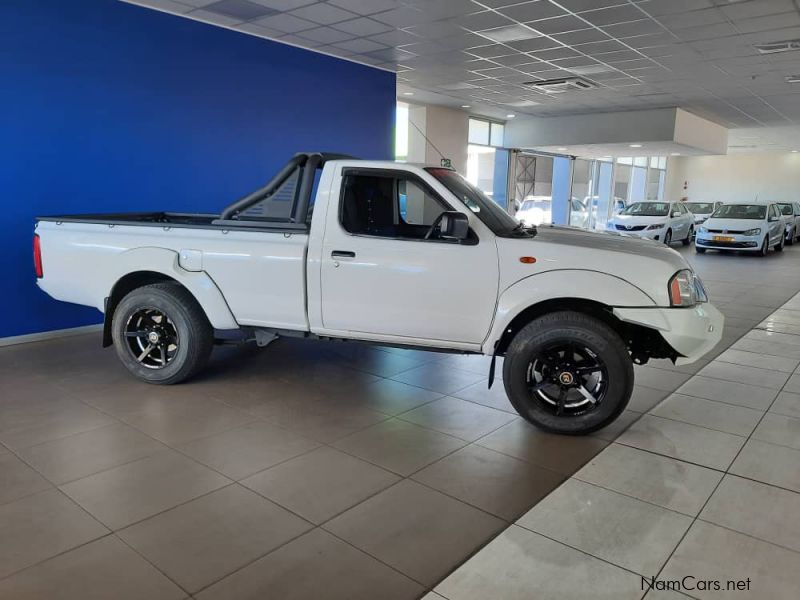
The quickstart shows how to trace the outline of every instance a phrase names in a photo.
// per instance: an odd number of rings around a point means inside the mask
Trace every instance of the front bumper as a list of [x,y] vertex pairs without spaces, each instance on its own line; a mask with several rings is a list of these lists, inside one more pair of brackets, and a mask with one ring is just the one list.
[[698,360],[718,344],[722,336],[725,317],[710,303],[701,303],[689,308],[623,308],[617,307],[613,309],[614,314],[623,321],[645,326],[658,331],[664,339],[680,356],[676,361],[677,365],[689,364]]
[[723,235],[730,240],[720,240],[714,239],[714,234],[699,232],[695,240],[696,246],[711,249],[732,249],[748,251],[759,251],[762,243],[762,237],[760,234],[756,236],[747,236],[739,234],[727,234]]

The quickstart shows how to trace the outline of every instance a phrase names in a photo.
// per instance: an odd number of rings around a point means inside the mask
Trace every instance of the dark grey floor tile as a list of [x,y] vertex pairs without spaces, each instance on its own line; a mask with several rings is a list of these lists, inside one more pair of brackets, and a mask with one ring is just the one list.
[[796,418],[800,418],[800,394],[788,392],[780,392],[772,405],[769,409],[769,413],[775,413]]
[[504,526],[504,522],[472,507],[412,481],[404,480],[327,523],[324,528],[417,581],[432,586]]
[[485,375],[452,367],[438,362],[432,362],[404,372],[392,377],[395,380],[443,394],[452,394],[485,379]]
[[312,525],[253,492],[238,485],[232,485],[201,497],[122,530],[117,533],[123,540],[183,588],[194,593],[255,560],[309,529]]
[[637,384],[647,387],[668,392],[672,392],[687,380],[692,375],[644,366],[637,366],[635,369],[635,379]]
[[398,419],[390,419],[335,442],[334,446],[348,453],[401,475],[406,476],[420,469],[465,445],[465,441]]
[[630,410],[625,410],[611,423],[603,428],[588,435],[611,442],[617,438],[633,424],[637,420],[644,414]]
[[672,394],[649,413],[653,415],[746,437],[752,432],[764,413],[758,410],[726,404],[711,400],[679,394]]
[[742,383],[725,381],[701,376],[695,376],[677,389],[677,393],[713,400],[735,405],[747,407],[759,410],[766,410],[775,398],[778,392],[774,389],[749,385]]
[[635,385],[627,408],[640,413],[645,413],[649,411],[670,394],[670,391],[659,390],[641,385]]
[[329,447],[323,447],[256,474],[241,483],[308,520],[318,524],[322,523],[398,481],[398,476],[374,465]]
[[786,382],[790,375],[787,373],[719,361],[713,361],[701,370],[698,374],[705,377],[709,377],[731,382],[739,382],[754,386],[779,390]]
[[518,414],[508,399],[502,379],[498,377],[495,380],[491,389],[488,389],[488,381],[482,381],[461,390],[453,394],[455,397],[513,414]]
[[582,437],[557,435],[542,432],[520,418],[480,439],[475,443],[493,450],[549,469],[569,476],[587,462],[610,443],[596,437],[586,436]]
[[184,592],[145,560],[114,536],[107,536],[48,560],[0,581],[0,598],[19,600],[38,600],[49,599],[72,600],[137,600],[141,599],[156,600],[178,600],[185,597]]
[[23,449],[19,451],[23,458],[51,481],[57,484],[61,484],[93,474],[155,453],[166,448],[162,444],[133,428],[121,423],[117,423]]
[[767,413],[758,425],[752,435],[752,439],[758,440],[789,447],[800,450],[800,418],[796,418],[773,413]]
[[170,450],[166,450],[142,459],[65,484],[60,488],[89,512],[112,529],[116,530],[229,484],[230,480],[190,459]]
[[320,529],[314,529],[210,587],[197,595],[198,600],[261,600],[267,598],[279,598],[283,600],[372,600],[378,598],[382,600],[411,600],[417,598],[425,590],[422,586],[343,541]]
[[730,469],[731,473],[761,482],[795,491],[800,493],[800,450],[751,439],[747,443],[737,457]]
[[477,445],[469,445],[427,467],[413,476],[414,480],[482,509],[508,521],[513,521],[560,484],[565,476]]
[[0,579],[24,568],[107,534],[108,530],[58,490],[49,489],[0,506]]
[[235,480],[239,480],[276,464],[317,448],[320,444],[297,434],[262,421],[256,421],[245,425],[187,443],[176,448],[183,453]]
[[39,474],[10,452],[0,448],[0,505],[10,502],[31,494],[42,491],[51,487],[50,483]]
[[394,416],[435,400],[443,396],[442,394],[389,379],[382,379],[364,386],[357,398],[364,406],[388,415]]
[[453,397],[444,397],[400,415],[399,418],[456,437],[469,441],[473,441],[518,418],[514,415]]

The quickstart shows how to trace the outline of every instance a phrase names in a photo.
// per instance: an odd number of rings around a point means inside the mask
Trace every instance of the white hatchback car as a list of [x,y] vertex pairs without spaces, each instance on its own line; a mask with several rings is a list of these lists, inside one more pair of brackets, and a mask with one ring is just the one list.
[[793,245],[795,240],[800,236],[800,203],[796,202],[787,202],[783,203],[778,203],[778,207],[781,211],[785,220],[785,236],[787,245]]
[[674,240],[681,240],[684,245],[688,245],[691,241],[694,233],[694,216],[680,203],[647,201],[633,203],[608,221],[607,229],[623,233],[628,233],[662,242],[668,245]]
[[699,229],[695,241],[696,252],[703,253],[708,249],[756,252],[764,257],[772,246],[777,251],[782,251],[785,243],[785,234],[786,222],[777,203],[736,203],[721,205]]

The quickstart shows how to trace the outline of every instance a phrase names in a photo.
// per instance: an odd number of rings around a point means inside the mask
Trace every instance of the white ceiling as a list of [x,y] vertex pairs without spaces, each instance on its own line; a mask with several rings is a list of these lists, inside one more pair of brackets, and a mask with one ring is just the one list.
[[[786,83],[785,76],[800,74],[800,51],[761,56],[752,44],[800,38],[800,0],[219,0],[128,0],[139,4],[398,72],[398,93],[404,100],[468,107],[472,112],[501,118],[507,114],[547,116],[678,106],[733,129],[764,131],[740,135],[753,138],[739,144],[738,132],[731,132],[731,146],[754,146],[745,151],[791,149],[800,127],[800,84]],[[597,89],[550,95],[530,89],[523,83],[579,74],[599,84]]]

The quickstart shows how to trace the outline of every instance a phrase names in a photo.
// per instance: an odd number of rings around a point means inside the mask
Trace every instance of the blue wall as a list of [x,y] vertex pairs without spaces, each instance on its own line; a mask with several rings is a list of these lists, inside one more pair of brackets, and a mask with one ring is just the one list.
[[113,0],[1,0],[0,5],[0,251],[3,289],[0,295],[0,337],[96,323],[102,318],[96,310],[56,302],[37,289],[32,269],[31,242],[35,215],[151,210],[218,212],[226,204],[263,184],[297,150],[319,150],[350,153],[363,158],[392,158],[395,97],[394,74]]

